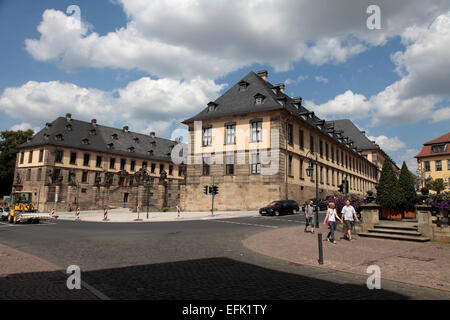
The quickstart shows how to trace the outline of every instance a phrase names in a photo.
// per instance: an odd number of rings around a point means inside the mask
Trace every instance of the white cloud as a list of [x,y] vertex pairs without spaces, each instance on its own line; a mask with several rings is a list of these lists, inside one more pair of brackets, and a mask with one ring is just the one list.
[[399,166],[400,168],[404,160],[408,168],[412,173],[417,174],[417,159],[413,157],[418,154],[420,150],[412,148],[406,150],[398,157],[399,161],[397,162],[401,165]]
[[350,90],[348,90],[344,93],[339,95],[325,103],[320,105],[316,105],[313,101],[305,101],[305,106],[310,109],[314,111],[319,117],[324,118],[332,118],[332,116],[336,116],[354,119],[366,117],[369,110],[370,106],[364,95],[354,93]]
[[324,104],[317,105],[311,102],[311,107],[323,116],[333,116],[352,115],[352,118],[357,118],[362,116],[371,118],[371,125],[374,126],[388,123],[396,125],[400,124],[413,123],[426,119],[431,119],[435,122],[450,120],[450,107],[437,106],[450,99],[450,51],[450,11],[437,17],[429,26],[417,26],[409,27],[401,34],[401,38],[406,47],[404,51],[399,51],[392,55],[392,60],[401,79],[393,83],[377,94],[367,99],[362,95],[347,91],[343,94],[338,95]]
[[412,22],[419,28],[426,26],[436,14],[450,8],[450,4],[444,0],[435,0],[424,2],[419,0],[377,1],[382,9],[382,30],[368,30],[366,26],[366,8],[372,3],[368,0],[356,2],[352,0],[332,1],[322,0],[314,1],[232,0],[212,3],[208,0],[153,0],[119,0],[129,21],[126,26],[103,35],[90,31],[85,21],[79,31],[68,27],[68,18],[63,12],[51,9],[45,11],[38,29],[41,35],[39,39],[29,39],[25,41],[27,51],[38,61],[55,61],[64,68],[70,69],[80,67],[139,69],[159,77],[190,78],[198,76],[215,79],[230,72],[254,63],[269,64],[277,71],[288,71],[294,63],[304,59],[312,64],[341,63],[365,50],[368,46],[385,44],[387,38],[401,34]]
[[10,130],[15,131],[22,130],[20,131],[25,131],[29,129],[31,129],[35,132],[36,132],[41,129],[40,128],[35,126],[33,126],[29,123],[23,122],[12,126]]
[[320,75],[319,76],[315,76],[315,80],[318,82],[321,82],[325,84],[328,83],[328,79]]
[[112,125],[116,122],[129,122],[131,131],[143,132],[156,131],[159,136],[166,134],[171,124],[179,122],[183,117],[187,117],[198,111],[210,101],[216,99],[223,86],[215,84],[212,80],[203,80],[198,78],[187,81],[182,81],[167,79],[153,79],[145,77],[138,80],[131,82],[125,87],[110,91],[103,91],[91,88],[82,88],[70,83],[63,83],[58,81],[44,82],[29,81],[21,87],[5,89],[0,98],[0,110],[13,118],[19,119],[25,122],[17,127],[33,126],[41,128],[42,124],[66,113],[70,112],[74,118],[88,121],[93,118],[106,125]]
[[369,136],[368,138],[373,141],[375,141],[380,147],[382,149],[387,152],[395,152],[406,147],[406,144],[403,142],[397,137],[392,138],[388,138],[387,136],[382,135],[377,137],[373,136]]

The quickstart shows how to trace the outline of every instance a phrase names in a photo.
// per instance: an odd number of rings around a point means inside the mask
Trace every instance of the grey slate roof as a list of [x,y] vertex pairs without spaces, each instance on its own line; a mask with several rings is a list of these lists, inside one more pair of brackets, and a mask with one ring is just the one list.
[[378,145],[370,140],[365,134],[361,132],[359,128],[349,119],[343,119],[339,120],[329,121],[326,123],[330,126],[334,126],[335,130],[343,131],[343,134],[351,139],[354,143],[357,148],[361,150],[365,150],[380,149]]
[[[120,129],[99,125],[94,126],[89,122],[72,119],[69,121],[64,117],[58,117],[58,118],[34,135],[31,139],[20,146],[20,148],[24,148],[45,145],[50,145],[74,148],[90,151],[102,152],[139,158],[143,158],[152,160],[171,161],[171,147],[177,144],[175,141],[132,132],[130,131],[126,132]],[[57,138],[57,135],[61,135],[63,140],[59,141]],[[83,139],[88,139],[88,144],[83,144]],[[107,145],[113,143],[113,148],[109,149]],[[134,148],[134,153],[128,150],[132,147]],[[91,130],[95,130],[95,135],[91,134]],[[153,154],[149,154],[149,150],[153,150]],[[117,139],[112,138],[116,133]]]
[[[350,139],[343,134],[334,131],[331,124],[319,118],[300,104],[298,108],[295,105],[295,100],[287,95],[281,92],[276,93],[272,90],[274,86],[270,82],[266,81],[253,72],[251,72],[227,91],[215,101],[216,107],[214,111],[208,111],[208,106],[195,116],[183,121],[186,124],[190,122],[210,119],[225,116],[233,116],[243,114],[256,112],[280,110],[284,109],[314,126],[337,141],[358,153],[360,150],[356,148],[355,144],[351,144]],[[266,97],[262,105],[256,105],[254,104],[256,94],[260,94]],[[242,81],[249,83],[247,90],[243,91],[238,90]],[[284,99],[285,103],[282,105],[278,102]],[[323,126],[316,126],[321,123]]]

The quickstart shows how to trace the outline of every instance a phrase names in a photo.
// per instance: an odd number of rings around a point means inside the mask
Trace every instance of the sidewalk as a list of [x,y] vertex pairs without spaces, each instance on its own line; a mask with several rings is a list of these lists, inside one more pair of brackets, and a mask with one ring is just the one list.
[[366,238],[355,236],[352,242],[341,239],[343,233],[335,232],[337,244],[323,242],[323,252],[324,262],[322,266],[318,262],[318,238],[317,233],[321,232],[324,240],[329,230],[323,225],[313,234],[304,232],[304,226],[285,228],[262,232],[252,236],[242,243],[249,249],[268,256],[288,261],[295,264],[307,265],[369,276],[366,272],[368,265],[379,265],[381,272],[381,278],[448,291],[450,292],[450,244],[429,242],[425,243]]
[[61,268],[51,263],[40,258],[7,246],[0,244],[0,300],[4,299],[8,300],[43,299],[73,299],[77,300],[84,299],[99,299],[96,295],[83,284],[81,290],[69,290],[66,285],[68,275],[61,272]]
[[[140,212],[139,217],[142,221],[135,221],[139,215],[135,212],[131,212],[128,208],[116,208],[108,211],[108,222],[156,222],[179,221],[199,220],[218,219],[229,218],[246,217],[259,216],[258,211],[214,211],[214,215],[211,215],[211,212],[181,212],[179,218],[177,212],[149,212],[149,219],[146,218],[147,214],[146,211]],[[97,222],[103,222],[104,214],[103,210],[80,211],[80,221]],[[76,220],[76,212],[58,212],[54,214],[61,220],[68,220],[72,221]]]

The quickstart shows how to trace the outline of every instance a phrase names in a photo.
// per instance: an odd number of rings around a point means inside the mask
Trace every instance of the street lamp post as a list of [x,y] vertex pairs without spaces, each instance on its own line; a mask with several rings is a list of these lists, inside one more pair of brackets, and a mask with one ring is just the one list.
[[316,199],[315,218],[315,227],[319,229],[319,218],[318,213],[319,209],[318,190],[318,161],[317,152],[315,156],[315,161],[313,158],[309,158],[308,155],[312,152],[308,151],[306,157],[309,161],[309,166],[306,170],[309,177],[312,177],[312,175],[314,171],[313,162],[316,166],[316,179],[315,183],[316,187]]

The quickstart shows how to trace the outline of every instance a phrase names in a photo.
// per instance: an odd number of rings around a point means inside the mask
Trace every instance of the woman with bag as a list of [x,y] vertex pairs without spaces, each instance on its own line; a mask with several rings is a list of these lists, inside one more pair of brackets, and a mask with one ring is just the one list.
[[338,217],[335,207],[335,205],[332,201],[329,205],[329,209],[327,210],[327,214],[323,223],[329,226],[330,231],[327,236],[327,241],[331,241],[333,244],[337,244],[336,243],[334,235],[334,232],[336,228],[336,217],[342,224],[343,222],[339,216]]

